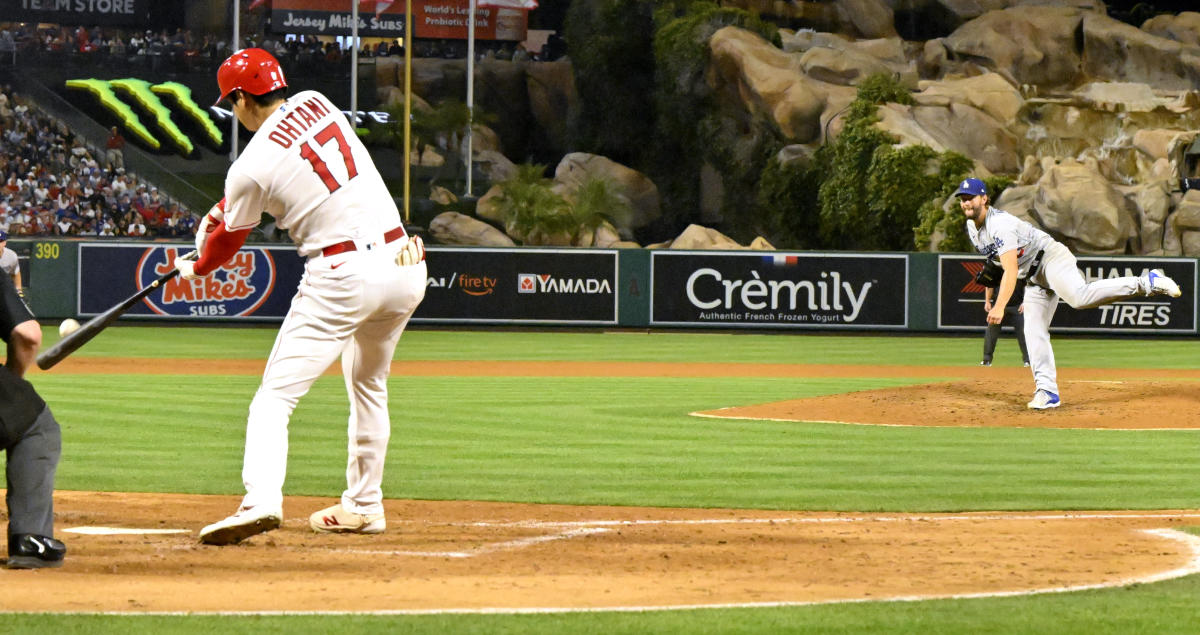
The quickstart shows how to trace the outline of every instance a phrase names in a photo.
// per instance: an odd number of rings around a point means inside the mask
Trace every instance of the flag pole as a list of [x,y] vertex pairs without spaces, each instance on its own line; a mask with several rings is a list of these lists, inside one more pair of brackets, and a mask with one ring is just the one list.
[[410,207],[411,179],[410,175],[411,153],[411,114],[412,92],[412,51],[413,47],[412,14],[412,0],[406,0],[405,7],[404,49],[405,65],[404,106],[403,112],[404,120],[403,130],[404,144],[404,157],[403,161],[404,171],[404,214],[403,219],[406,224],[410,221]]
[[352,6],[352,24],[351,43],[352,47],[351,62],[350,87],[350,111],[351,115],[350,122],[353,128],[357,128],[358,124],[357,109],[357,89],[358,57],[359,39],[358,34],[359,0],[351,0]]
[[466,103],[468,114],[468,123],[465,136],[466,154],[465,158],[466,176],[466,197],[472,197],[472,154],[474,79],[475,42],[476,0],[469,0],[468,35],[467,82],[466,97]]
[[[231,2],[233,13],[231,42],[230,51],[234,52],[241,49],[240,42],[240,0],[234,0]],[[236,116],[231,116],[231,147],[229,157],[230,162],[236,161],[238,156],[239,134],[239,122]]]

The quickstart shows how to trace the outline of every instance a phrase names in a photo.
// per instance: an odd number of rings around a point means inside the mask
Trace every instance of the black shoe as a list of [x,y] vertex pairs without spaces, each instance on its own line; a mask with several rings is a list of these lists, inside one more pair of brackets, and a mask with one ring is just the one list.
[[989,366],[993,365],[991,360],[986,360],[986,359],[981,361],[979,365],[982,366]]
[[61,567],[66,551],[65,545],[60,541],[50,537],[28,534],[16,534],[8,536],[8,552],[7,569],[28,569]]

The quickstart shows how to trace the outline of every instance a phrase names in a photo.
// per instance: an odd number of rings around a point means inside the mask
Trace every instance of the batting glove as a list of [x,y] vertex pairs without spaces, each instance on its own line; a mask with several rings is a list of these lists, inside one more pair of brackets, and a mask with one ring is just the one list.
[[397,255],[396,262],[401,266],[410,266],[418,263],[425,259],[425,250],[422,239],[418,236],[412,236],[409,240]]
[[195,273],[194,268],[196,263],[192,260],[187,260],[181,257],[177,257],[174,261],[175,268],[180,272],[180,276],[186,280],[193,280],[204,277]]

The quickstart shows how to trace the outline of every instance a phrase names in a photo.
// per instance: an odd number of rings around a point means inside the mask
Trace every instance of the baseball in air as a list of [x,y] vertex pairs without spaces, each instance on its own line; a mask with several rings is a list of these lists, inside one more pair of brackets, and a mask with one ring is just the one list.
[[79,322],[74,319],[69,318],[60,323],[59,330],[60,337],[66,337],[78,330],[80,326]]

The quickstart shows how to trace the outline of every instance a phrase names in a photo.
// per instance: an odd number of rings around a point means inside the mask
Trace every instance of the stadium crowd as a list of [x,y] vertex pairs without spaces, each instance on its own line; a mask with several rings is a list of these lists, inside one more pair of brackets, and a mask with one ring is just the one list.
[[0,228],[13,236],[145,237],[191,237],[195,230],[195,217],[177,202],[161,194],[156,187],[127,172],[112,155],[88,146],[61,122],[32,107],[7,85],[0,89]]

